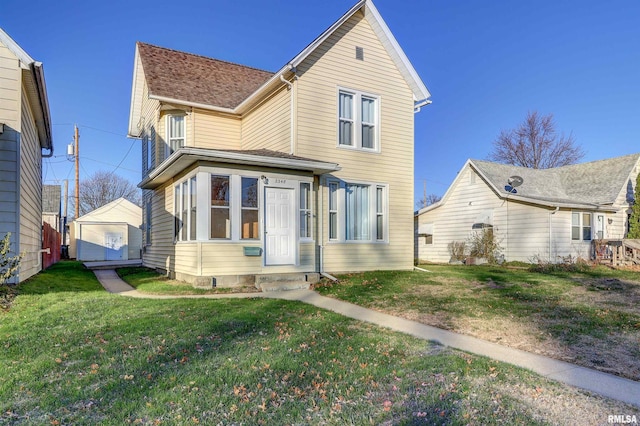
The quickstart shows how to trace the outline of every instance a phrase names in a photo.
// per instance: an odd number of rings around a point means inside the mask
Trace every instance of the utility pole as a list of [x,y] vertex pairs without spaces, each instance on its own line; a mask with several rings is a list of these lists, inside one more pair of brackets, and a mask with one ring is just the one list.
[[67,236],[66,229],[67,225],[68,205],[68,181],[69,180],[65,179],[64,184],[64,206],[63,227],[62,231],[63,239],[63,245],[66,245],[66,234]]
[[74,125],[74,132],[75,154],[75,220],[80,216],[79,213],[79,131],[77,125]]

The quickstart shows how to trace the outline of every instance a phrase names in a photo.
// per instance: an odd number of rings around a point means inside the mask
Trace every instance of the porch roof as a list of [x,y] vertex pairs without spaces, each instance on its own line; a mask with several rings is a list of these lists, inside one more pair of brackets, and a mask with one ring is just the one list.
[[324,162],[283,153],[264,149],[256,150],[218,150],[184,147],[177,150],[149,174],[138,186],[143,189],[155,189],[168,181],[179,173],[196,163],[202,161],[264,167],[313,172],[317,175],[338,171],[342,168],[336,163]]

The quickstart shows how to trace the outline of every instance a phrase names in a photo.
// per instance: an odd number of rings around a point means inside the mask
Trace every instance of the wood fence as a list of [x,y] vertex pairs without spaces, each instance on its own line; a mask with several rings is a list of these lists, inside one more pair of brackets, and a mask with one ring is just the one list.
[[50,254],[43,252],[42,264],[43,270],[58,262],[61,256],[61,233],[57,231],[46,222],[43,224],[42,241],[42,248],[45,249],[50,248]]

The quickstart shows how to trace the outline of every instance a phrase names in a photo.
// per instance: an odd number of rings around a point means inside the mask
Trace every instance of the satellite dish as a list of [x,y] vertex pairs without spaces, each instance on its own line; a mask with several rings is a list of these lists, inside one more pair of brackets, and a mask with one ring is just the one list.
[[515,188],[523,184],[523,178],[520,176],[515,175],[510,177],[509,177],[507,183],[513,188]]
[[511,185],[507,185],[504,187],[506,192],[516,194],[517,192],[517,191],[514,186],[513,188]]

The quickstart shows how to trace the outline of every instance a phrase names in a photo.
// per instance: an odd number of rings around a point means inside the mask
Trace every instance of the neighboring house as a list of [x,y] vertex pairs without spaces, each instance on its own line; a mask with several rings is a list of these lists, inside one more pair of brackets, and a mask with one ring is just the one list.
[[142,139],[144,219],[144,264],[190,282],[232,285],[256,275],[293,273],[317,275],[323,271],[332,272],[412,268],[414,145],[414,114],[428,102],[429,93],[371,1],[361,1],[275,73],[141,43],[136,45],[128,136]]
[[70,257],[75,258],[80,261],[122,261],[140,259],[142,247],[142,209],[138,206],[124,198],[119,198],[75,220],[71,225],[71,235],[69,251]]
[[477,160],[468,160],[440,202],[419,210],[416,216],[417,257],[422,261],[449,262],[448,244],[453,241],[467,241],[472,233],[480,229],[490,227],[502,248],[502,253],[507,261],[525,261],[559,262],[569,257],[588,259],[592,257],[592,239],[623,239],[627,233],[636,180],[640,167],[640,153],[621,157],[549,169],[532,169]]
[[61,203],[61,185],[43,185],[42,192],[42,223],[48,223],[56,232],[62,232]]
[[[23,253],[19,273],[14,281],[20,282],[39,272],[42,266],[42,157],[53,155],[50,113],[42,63],[35,61],[12,39],[0,28],[0,238],[10,231],[13,253]],[[42,149],[49,151],[44,156]]]

